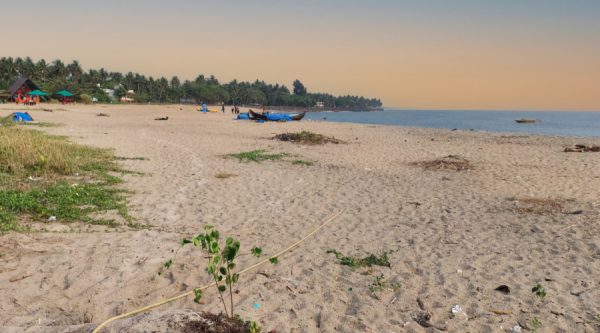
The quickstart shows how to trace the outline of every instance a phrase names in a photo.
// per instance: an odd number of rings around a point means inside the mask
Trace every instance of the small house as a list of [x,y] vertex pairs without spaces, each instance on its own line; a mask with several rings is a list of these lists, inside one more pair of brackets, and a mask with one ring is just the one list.
[[25,77],[20,77],[9,87],[8,91],[10,95],[10,99],[14,101],[18,101],[26,99],[29,93],[36,90],[40,89],[34,82],[29,79]]

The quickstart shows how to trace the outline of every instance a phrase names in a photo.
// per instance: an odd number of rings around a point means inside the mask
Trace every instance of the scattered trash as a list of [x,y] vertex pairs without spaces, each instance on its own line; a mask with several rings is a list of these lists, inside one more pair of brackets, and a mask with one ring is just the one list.
[[101,117],[110,117],[110,115],[105,113],[99,113],[97,114],[96,115],[96,116]]
[[167,117],[169,116],[164,116],[166,117],[160,117],[153,119],[156,120],[162,121],[170,119]]
[[511,328],[510,333],[522,333],[522,329],[521,326],[517,325]]
[[499,291],[505,294],[509,294],[510,292],[510,288],[506,285],[501,285],[496,288],[493,290]]
[[56,216],[51,216],[46,220],[49,222],[55,221],[57,220]]
[[451,310],[451,311],[455,318],[459,316],[460,314],[464,315],[466,321],[467,319],[468,321],[468,317],[467,315],[464,311],[460,305],[454,305]]
[[261,305],[258,303],[254,303],[252,306],[253,308],[257,310],[260,309]]
[[77,173],[76,171],[73,175],[73,176],[78,177],[79,175],[78,171]]

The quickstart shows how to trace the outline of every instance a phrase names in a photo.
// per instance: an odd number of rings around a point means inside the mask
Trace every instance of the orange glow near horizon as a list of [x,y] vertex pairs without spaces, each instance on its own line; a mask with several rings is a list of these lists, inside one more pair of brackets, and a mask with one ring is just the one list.
[[579,0],[570,7],[553,0],[538,5],[485,3],[462,0],[453,3],[441,2],[436,6],[413,1],[380,1],[371,5],[355,0],[308,1],[301,6],[283,1],[260,1],[254,4],[237,1],[218,4],[178,0],[170,2],[149,1],[139,5],[122,5],[115,1],[103,1],[101,8],[72,1],[60,1],[46,12],[33,13],[23,25],[23,17],[4,14],[0,28],[16,38],[0,45],[0,56],[43,58],[49,61],[60,59],[66,62],[77,59],[85,69],[105,67],[109,71],[136,72],[150,76],[178,76],[182,79],[193,79],[197,74],[214,75],[223,83],[234,79],[249,81],[257,79],[289,86],[294,79],[300,79],[310,91],[358,95],[381,98],[386,107],[433,109],[600,110],[600,23],[594,19],[600,12],[600,6],[592,1]]

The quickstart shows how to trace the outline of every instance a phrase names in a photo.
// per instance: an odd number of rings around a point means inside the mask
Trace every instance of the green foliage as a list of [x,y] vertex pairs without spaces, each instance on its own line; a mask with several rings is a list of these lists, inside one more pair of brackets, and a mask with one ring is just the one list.
[[92,102],[92,97],[90,95],[86,94],[81,94],[79,97],[82,103],[87,104],[91,104]]
[[250,333],[261,333],[262,331],[261,327],[254,321],[251,321],[248,326],[249,326]]
[[[17,215],[27,215],[36,220],[45,220],[51,216],[62,222],[80,221],[95,224],[115,226],[117,222],[94,217],[99,213],[115,210],[131,224],[131,218],[128,214],[124,195],[125,191],[112,187],[123,180],[110,172],[126,173],[114,161],[111,151],[72,144],[62,137],[51,136],[39,131],[11,127],[9,128],[0,128],[0,232],[25,230],[18,224]],[[80,184],[72,184],[72,176],[83,177]]]
[[370,267],[374,265],[386,267],[390,267],[389,256],[393,251],[388,251],[384,252],[379,255],[370,254],[365,257],[360,258],[353,256],[346,256],[336,250],[332,249],[327,251],[328,254],[333,253],[339,261],[339,264],[349,266],[354,269],[362,267]]
[[13,215],[22,214],[27,214],[41,220],[53,216],[61,222],[81,221],[93,224],[114,225],[113,221],[109,221],[91,217],[92,213],[99,213],[114,210],[118,211],[121,216],[130,221],[122,191],[106,186],[108,185],[90,183],[73,186],[65,182],[59,182],[44,188],[36,188],[26,191],[12,190],[0,191],[0,206],[2,210],[0,217],[2,231],[7,231],[16,228]]
[[262,249],[257,247],[255,247],[251,249],[251,251],[252,255],[258,258],[262,255]]
[[134,98],[137,102],[166,103],[179,103],[181,99],[196,103],[203,101],[209,103],[224,103],[240,105],[263,105],[301,107],[314,107],[317,101],[322,102],[327,109],[367,110],[371,108],[381,108],[381,100],[355,96],[335,96],[324,93],[309,93],[299,79],[293,82],[293,95],[285,85],[269,84],[259,80],[252,82],[239,82],[235,80],[222,85],[214,76],[206,77],[200,74],[195,80],[182,82],[176,76],[170,79],[149,77],[136,73],[109,72],[103,69],[84,71],[77,61],[67,64],[59,60],[48,63],[42,59],[35,63],[31,58],[21,58],[1,57],[0,62],[0,90],[6,89],[21,75],[25,75],[39,85],[41,89],[52,94],[63,89],[70,90],[84,102],[91,101],[92,96],[102,103],[112,102],[102,89],[113,89],[116,100],[126,95],[128,90],[135,90]]
[[532,292],[534,293],[541,298],[545,298],[546,294],[545,288],[539,283],[538,283],[532,288]]
[[374,280],[369,287],[369,291],[373,292],[373,293],[382,291],[389,288],[389,289],[393,289],[395,291],[401,288],[401,283],[390,283],[385,279],[384,274],[380,274],[380,275],[375,277]]
[[532,332],[535,332],[543,326],[543,324],[541,320],[537,317],[533,317],[529,323],[529,325],[528,325]]
[[[226,237],[224,244],[221,242],[220,233],[211,225],[206,225],[202,233],[191,239],[183,239],[180,245],[185,246],[190,244],[201,250],[208,257],[206,271],[213,280],[218,291],[225,312],[230,318],[234,318],[233,291],[233,285],[239,281],[239,274],[235,270],[236,266],[235,261],[240,249],[240,242],[232,237]],[[223,294],[229,290],[230,305],[228,310]],[[199,289],[195,289],[195,302],[199,301],[202,295]],[[164,264],[164,268],[168,268],[173,264],[171,259]]]
[[253,151],[243,152],[235,154],[230,154],[226,156],[237,158],[241,162],[260,162],[268,160],[274,160],[272,161],[280,160],[290,155],[286,153],[282,153],[270,154],[263,150],[255,150]]
[[195,294],[194,301],[195,303],[199,303],[201,298],[202,298],[202,293],[201,289],[197,288],[196,288],[192,291],[194,291],[194,296]]
[[298,80],[296,79],[293,83],[293,89],[294,95],[298,95],[303,96],[307,94],[307,90],[303,84]]
[[310,161],[302,160],[293,160],[292,163],[293,165],[297,165],[310,166],[314,165],[314,162]]
[[275,265],[276,264],[280,263],[279,262],[278,258],[276,257],[272,257],[270,258],[269,259],[270,263]]

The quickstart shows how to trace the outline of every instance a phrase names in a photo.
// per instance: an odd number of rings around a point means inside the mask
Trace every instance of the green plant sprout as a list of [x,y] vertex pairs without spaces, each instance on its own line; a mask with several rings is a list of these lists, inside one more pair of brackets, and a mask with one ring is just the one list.
[[377,292],[382,291],[389,288],[393,289],[395,291],[401,288],[402,284],[397,282],[393,283],[389,283],[389,282],[385,280],[384,274],[380,274],[379,276],[376,276],[373,282],[369,287],[369,291],[373,292],[373,293]]
[[[240,274],[236,271],[236,265],[235,261],[240,249],[240,242],[233,237],[227,237],[222,245],[220,233],[211,225],[205,225],[202,233],[191,239],[184,239],[180,242],[182,247],[186,246],[190,244],[200,249],[208,260],[207,264],[206,271],[214,282],[226,316],[230,318],[237,318],[246,324],[251,332],[261,333],[261,327],[254,321],[244,321],[235,314],[233,299],[233,286],[238,282]],[[193,289],[194,295],[194,302],[199,303],[203,295],[200,288]],[[258,247],[251,248],[251,254],[257,258],[261,256],[263,251]],[[174,259],[169,259],[163,265],[164,269],[169,269],[173,266]],[[277,257],[272,257],[268,260],[275,265],[278,262]],[[228,291],[229,297],[229,306],[227,306],[224,294]]]
[[543,326],[543,324],[541,320],[537,317],[533,317],[530,322],[529,325],[531,329],[532,332],[535,332]]
[[539,283],[538,283],[532,288],[532,292],[534,293],[538,296],[543,299],[545,298],[546,294],[545,288]]
[[352,268],[369,267],[375,265],[389,268],[391,265],[389,261],[389,255],[393,251],[388,251],[384,252],[378,256],[373,254],[370,254],[363,258],[359,258],[354,256],[346,256],[336,250],[327,250],[327,254],[333,253],[339,261],[339,264],[352,267]]

